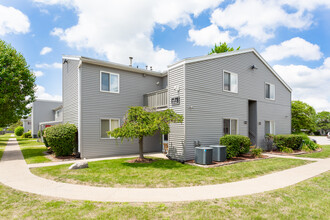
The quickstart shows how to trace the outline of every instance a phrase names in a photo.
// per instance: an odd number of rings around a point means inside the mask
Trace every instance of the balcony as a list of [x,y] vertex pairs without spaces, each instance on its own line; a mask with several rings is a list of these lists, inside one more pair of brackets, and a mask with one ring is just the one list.
[[166,89],[161,89],[163,90],[159,90],[145,94],[144,97],[144,106],[152,107],[158,109],[164,109],[168,107],[168,90]]

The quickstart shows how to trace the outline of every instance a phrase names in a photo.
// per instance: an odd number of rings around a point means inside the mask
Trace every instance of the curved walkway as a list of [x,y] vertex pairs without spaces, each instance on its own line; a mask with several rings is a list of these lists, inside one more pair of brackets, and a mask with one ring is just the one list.
[[17,142],[15,138],[10,139],[0,162],[0,182],[15,189],[31,193],[59,198],[81,200],[120,202],[165,202],[184,201],[203,200],[229,197],[246,195],[278,189],[292,185],[330,170],[330,159],[326,159],[313,163],[290,169],[274,173],[251,179],[236,182],[221,184],[189,187],[171,188],[118,188],[96,187],[56,182],[33,175],[30,171],[24,159]]

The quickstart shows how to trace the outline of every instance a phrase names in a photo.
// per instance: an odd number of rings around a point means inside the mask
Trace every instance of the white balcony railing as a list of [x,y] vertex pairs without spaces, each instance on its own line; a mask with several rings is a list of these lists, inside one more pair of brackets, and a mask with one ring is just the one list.
[[145,94],[144,97],[144,105],[149,107],[158,108],[156,109],[163,108],[167,108],[168,106],[168,90],[166,89],[161,89],[163,90],[159,90]]

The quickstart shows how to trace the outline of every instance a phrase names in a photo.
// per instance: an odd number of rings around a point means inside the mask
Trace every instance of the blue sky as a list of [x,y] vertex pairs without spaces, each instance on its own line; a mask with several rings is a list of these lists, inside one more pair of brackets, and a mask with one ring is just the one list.
[[293,99],[307,102],[319,111],[325,110],[330,111],[330,45],[327,41],[330,37],[330,0],[307,1],[303,0],[205,0],[201,1],[195,0],[142,0],[138,1],[130,0],[96,0],[92,1],[82,0],[28,0],[24,1],[12,0],[0,0],[0,38],[11,44],[24,55],[37,77],[36,83],[38,87],[37,94],[39,98],[48,99],[61,99],[62,92],[61,83],[61,55],[65,54],[74,55],[79,55],[122,63],[128,63],[128,56],[134,56],[135,65],[148,65],[160,70],[165,70],[166,66],[180,59],[207,54],[214,43],[225,42],[234,47],[248,48],[255,47],[293,89]]

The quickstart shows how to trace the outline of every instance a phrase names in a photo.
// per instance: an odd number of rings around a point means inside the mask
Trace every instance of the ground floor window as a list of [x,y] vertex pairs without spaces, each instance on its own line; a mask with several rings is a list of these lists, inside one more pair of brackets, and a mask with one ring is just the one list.
[[237,135],[238,133],[238,119],[224,119],[224,132],[225,136],[227,134]]
[[275,134],[275,122],[273,121],[265,121],[265,135],[270,134]]
[[110,138],[112,137],[107,134],[108,131],[112,131],[120,126],[120,120],[118,119],[101,119],[101,138]]

